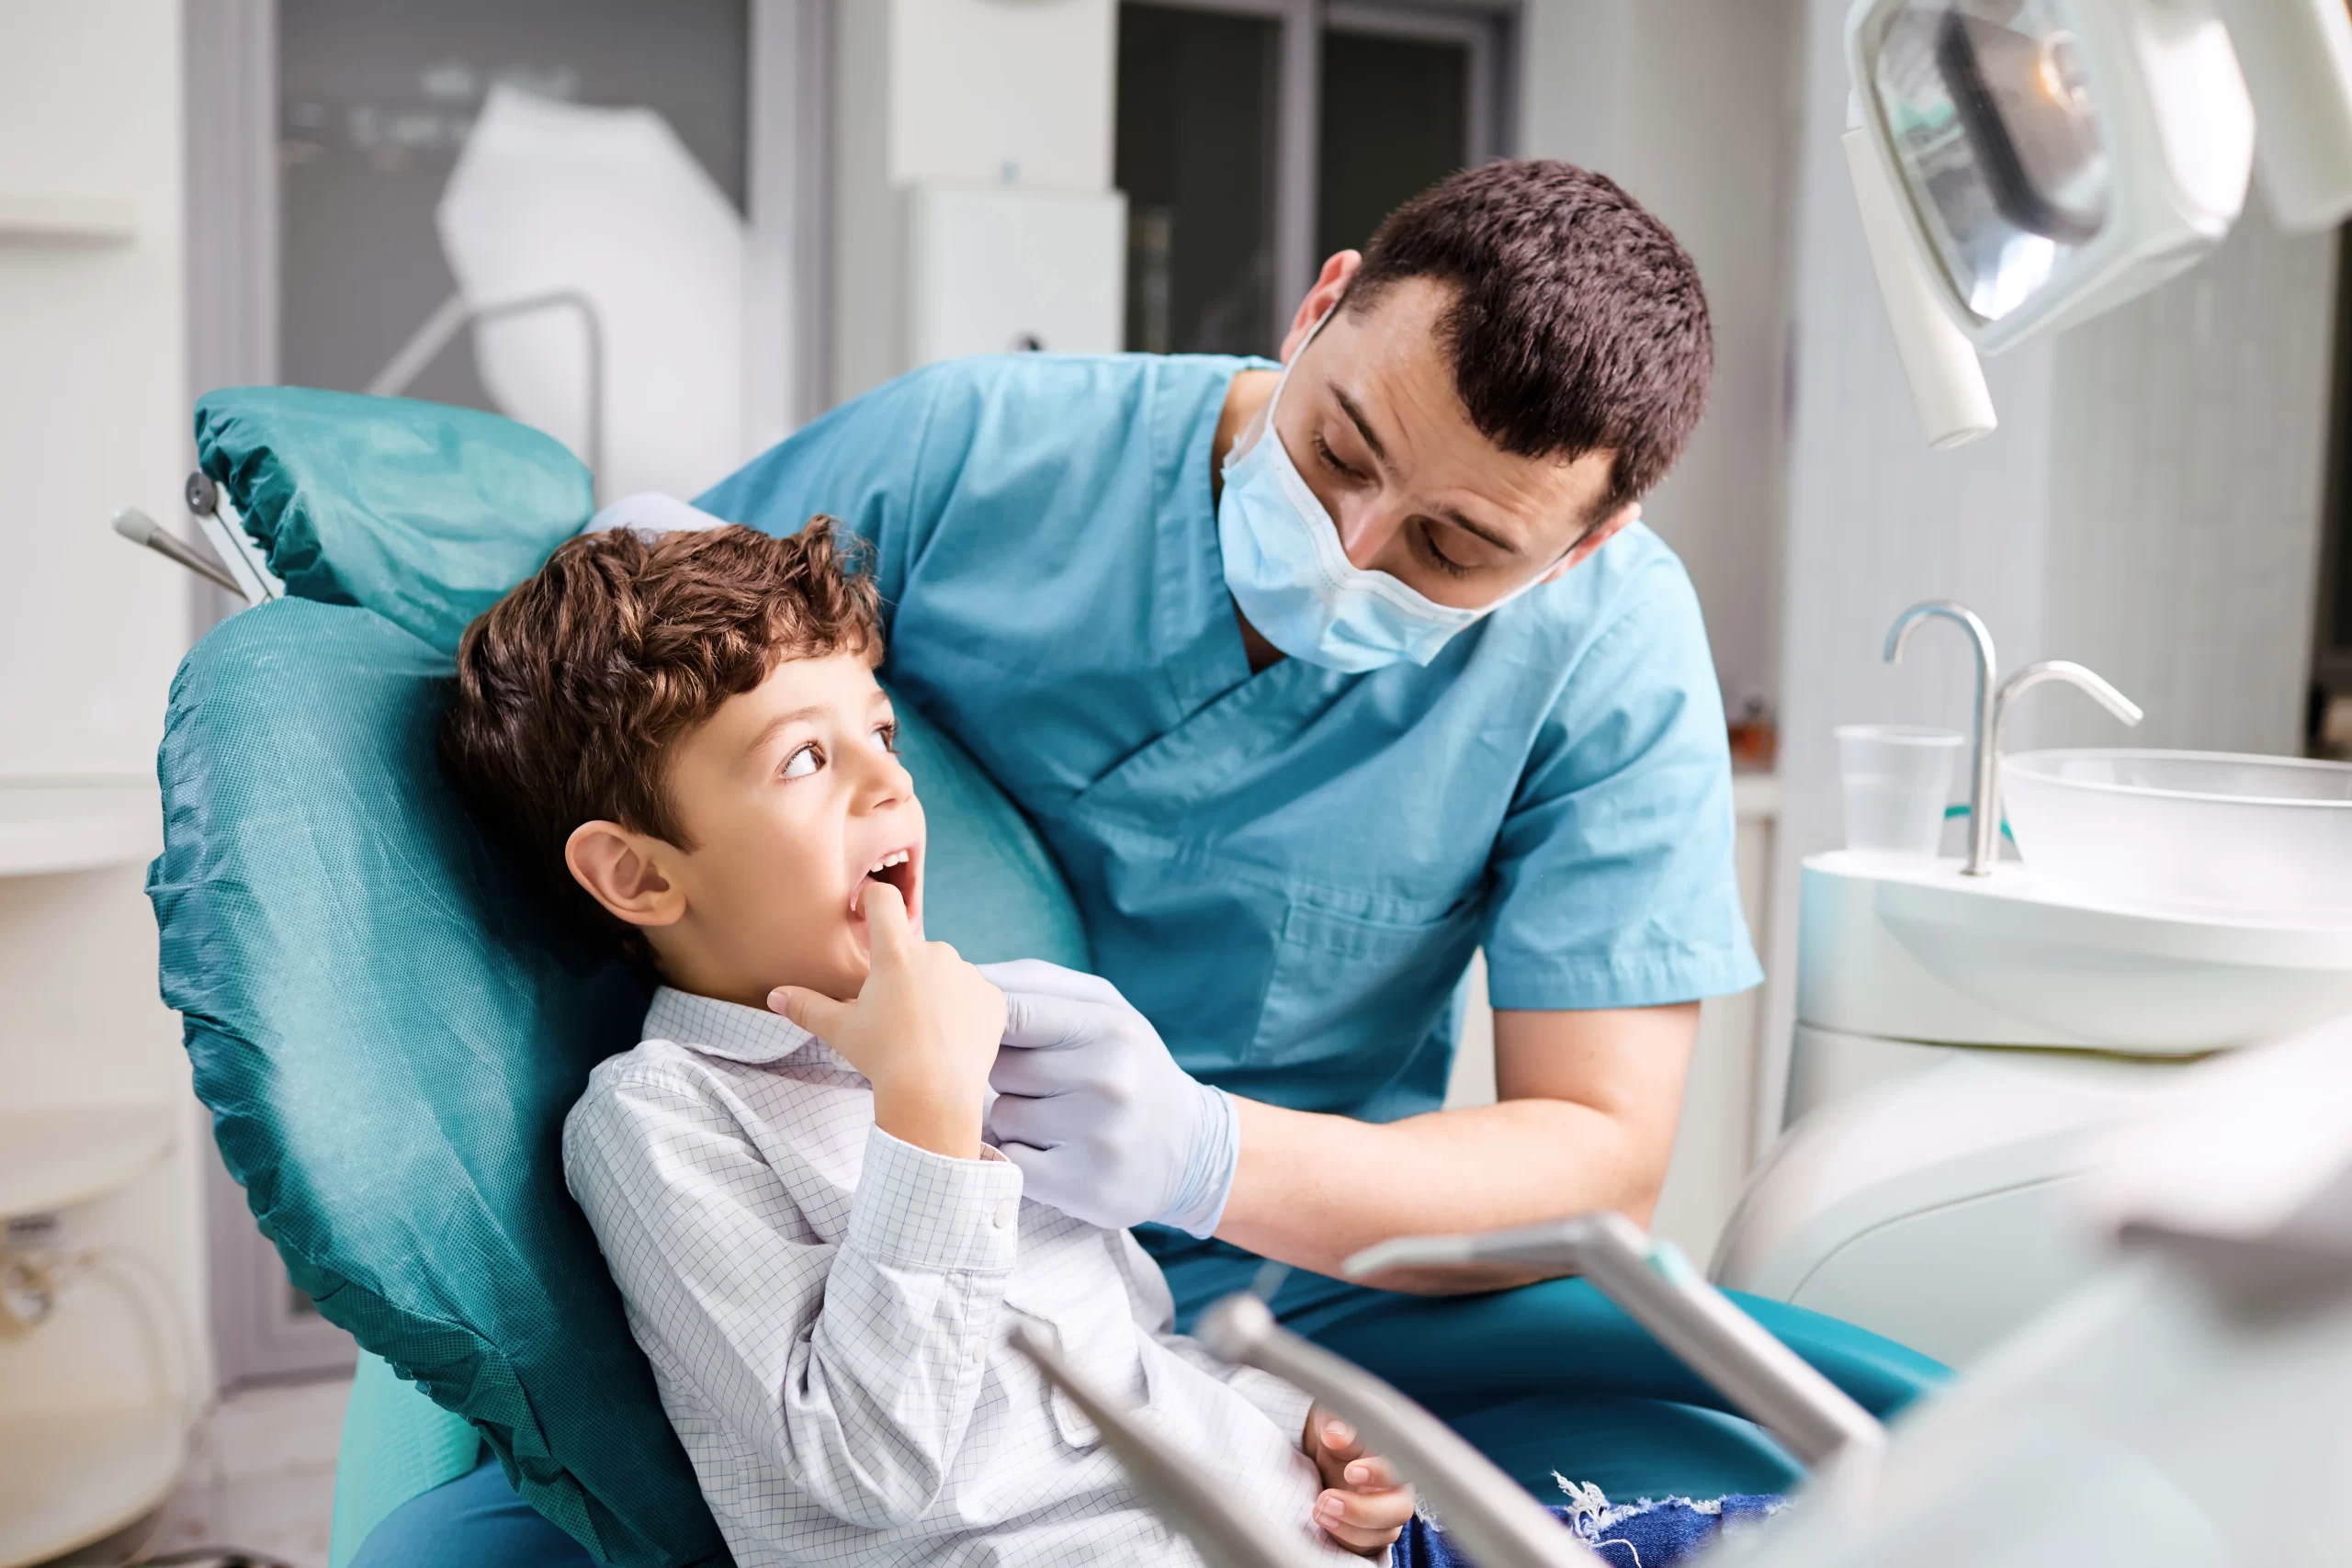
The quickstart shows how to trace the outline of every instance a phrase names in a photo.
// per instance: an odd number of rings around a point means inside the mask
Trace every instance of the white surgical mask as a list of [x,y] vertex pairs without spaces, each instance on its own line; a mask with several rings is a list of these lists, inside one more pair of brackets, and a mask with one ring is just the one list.
[[[1533,586],[1541,575],[1489,605],[1468,609],[1437,604],[1388,573],[1358,568],[1346,555],[1336,525],[1295,467],[1275,428],[1275,413],[1291,371],[1286,367],[1272,399],[1225,461],[1218,513],[1219,538],[1227,586],[1243,615],[1268,641],[1287,655],[1345,673],[1363,672],[1406,660],[1425,667],[1453,635]],[[1292,359],[1294,367],[1331,316],[1328,311]]]

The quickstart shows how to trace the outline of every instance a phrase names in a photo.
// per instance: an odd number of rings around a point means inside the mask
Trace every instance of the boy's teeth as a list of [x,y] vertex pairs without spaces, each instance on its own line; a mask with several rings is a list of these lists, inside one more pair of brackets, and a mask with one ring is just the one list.
[[907,863],[910,858],[909,852],[900,851],[883,857],[868,868],[867,875],[874,875],[889,867]]

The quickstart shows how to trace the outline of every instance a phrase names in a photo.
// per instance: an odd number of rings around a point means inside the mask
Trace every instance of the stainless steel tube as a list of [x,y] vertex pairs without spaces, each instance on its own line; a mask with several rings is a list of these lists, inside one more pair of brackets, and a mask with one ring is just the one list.
[[1887,663],[1899,663],[1911,633],[1927,617],[1942,617],[1959,624],[1971,637],[1975,675],[1969,850],[1963,872],[1972,876],[1990,875],[1996,859],[1999,831],[1994,717],[1996,664],[1992,636],[1980,616],[1953,601],[1942,600],[1919,603],[1904,611],[1889,630],[1883,653]]
[[1876,1419],[1707,1282],[1669,1244],[1658,1242],[1617,1213],[1599,1213],[1563,1221],[1476,1235],[1404,1238],[1377,1246],[1347,1260],[1346,1273],[1357,1277],[1399,1267],[1508,1264],[1583,1275],[1743,1413],[1780,1438],[1804,1464],[1815,1468],[1849,1448],[1883,1446],[1885,1430]]

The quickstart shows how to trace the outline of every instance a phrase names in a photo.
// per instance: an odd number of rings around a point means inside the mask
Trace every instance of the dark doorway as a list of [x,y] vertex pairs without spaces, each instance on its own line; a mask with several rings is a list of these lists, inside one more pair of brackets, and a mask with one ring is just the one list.
[[1472,49],[1462,40],[1345,29],[1334,25],[1323,34],[1317,237],[1320,255],[1363,246],[1386,215],[1404,201],[1471,164]]
[[1126,4],[1119,14],[1114,178],[1128,198],[1130,229],[1125,342],[1130,349],[1156,352],[1267,353],[1272,315],[1274,167],[1281,31],[1279,19],[1148,4]]

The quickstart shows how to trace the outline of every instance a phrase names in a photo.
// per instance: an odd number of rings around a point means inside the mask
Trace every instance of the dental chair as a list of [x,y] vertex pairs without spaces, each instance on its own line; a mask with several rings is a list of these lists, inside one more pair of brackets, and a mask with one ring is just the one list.
[[[184,1015],[186,1044],[225,1161],[293,1280],[363,1350],[339,1454],[333,1563],[341,1568],[377,1524],[407,1500],[471,1470],[486,1444],[524,1498],[607,1564],[649,1568],[725,1562],[726,1554],[583,1218],[562,1188],[558,1148],[561,1121],[595,1062],[635,1043],[647,994],[625,964],[568,922],[530,873],[465,812],[439,770],[434,738],[462,628],[586,521],[594,506],[588,473],[552,438],[478,411],[294,389],[241,389],[201,400],[192,505],[241,526],[239,576],[264,597],[206,636],[175,678],[159,761],[166,846],[150,871],[164,1000]],[[1058,870],[1025,819],[930,717],[900,705],[901,751],[927,805],[930,929],[977,961],[1029,955],[1083,968],[1086,942]],[[1611,1441],[1634,1450],[1688,1421],[1645,1422],[1645,1413],[1730,1409],[1597,1296],[1573,1343],[1558,1345],[1612,1400]],[[1882,1416],[1938,1381],[1935,1364],[1828,1318],[1750,1302],[1780,1337]],[[1523,1484],[1546,1485],[1549,1462],[1506,1464]]]

